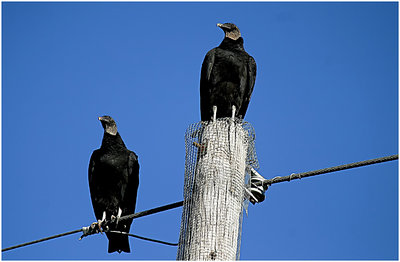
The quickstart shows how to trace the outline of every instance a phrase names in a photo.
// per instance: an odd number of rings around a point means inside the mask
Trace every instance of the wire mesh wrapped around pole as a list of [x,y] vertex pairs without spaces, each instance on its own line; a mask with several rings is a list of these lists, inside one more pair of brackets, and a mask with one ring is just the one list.
[[240,246],[241,228],[245,195],[246,166],[259,167],[254,148],[254,131],[250,124],[228,118],[222,118],[215,121],[197,123],[190,126],[185,135],[186,155],[185,167],[184,200],[179,244],[177,260],[234,260],[239,258]]

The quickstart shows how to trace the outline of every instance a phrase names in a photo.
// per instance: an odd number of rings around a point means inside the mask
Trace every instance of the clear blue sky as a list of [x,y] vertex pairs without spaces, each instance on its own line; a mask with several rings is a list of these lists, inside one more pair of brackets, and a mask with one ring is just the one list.
[[[87,170],[91,152],[100,146],[103,132],[98,116],[108,114],[116,120],[121,134],[127,146],[138,154],[141,167],[137,212],[183,200],[184,164],[185,157],[184,136],[186,128],[199,120],[199,81],[201,64],[206,52],[223,41],[223,33],[215,24],[219,22],[235,22],[241,30],[246,49],[256,60],[258,68],[255,90],[245,119],[255,127],[257,151],[262,175],[267,178],[318,169],[398,153],[398,3],[377,3],[210,3],[18,3],[2,2],[2,248],[87,226],[95,220],[89,196]],[[251,206],[243,224],[241,259],[286,259],[398,259],[398,162],[387,163],[273,185],[267,192],[267,198],[261,205]],[[84,259],[175,260],[176,248],[130,238],[132,254],[108,254],[106,236],[97,234],[78,242],[80,234],[66,237],[3,253],[2,259]],[[133,221],[131,233],[172,242],[178,241],[182,208],[172,210]]]

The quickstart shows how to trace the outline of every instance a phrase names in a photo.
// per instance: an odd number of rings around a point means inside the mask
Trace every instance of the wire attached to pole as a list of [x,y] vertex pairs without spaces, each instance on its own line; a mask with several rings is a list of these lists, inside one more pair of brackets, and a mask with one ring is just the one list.
[[108,230],[110,231],[103,231],[107,233],[112,233],[126,235],[140,239],[157,243],[159,243],[172,246],[178,246],[178,243],[172,243],[159,240],[148,238],[137,235],[124,232],[118,231]]
[[282,177],[278,176],[271,179],[265,179],[253,168],[250,169],[252,179],[251,182],[251,186],[250,190],[252,194],[250,200],[253,204],[262,202],[265,198],[265,191],[273,184],[282,182],[287,181],[289,182],[295,179],[300,179],[306,177],[314,176],[323,174],[330,173],[353,168],[375,164],[399,159],[397,154],[389,156],[378,158],[342,165],[321,169],[307,172],[299,173],[293,173],[287,176]]
[[[292,173],[291,175],[282,177],[275,177],[271,179],[265,179],[264,181],[260,182],[266,191],[269,185],[286,181],[290,181],[294,179],[300,179],[306,177],[329,173],[338,171],[348,169],[390,161],[398,159],[398,154],[389,156],[373,159],[352,163],[328,168],[322,169],[301,173]],[[94,231],[92,232],[89,230],[90,226],[79,229],[56,235],[25,243],[21,244],[2,249],[2,252],[34,244],[53,239],[77,233],[84,232],[81,238],[92,234],[99,233]],[[174,203],[159,207],[148,210],[125,216],[121,217],[120,221],[128,219],[134,219],[145,216],[176,208],[183,205],[183,201],[179,201]],[[125,233],[132,237],[136,237],[141,239],[160,243],[168,245],[177,245],[175,244],[166,242],[158,240],[151,239],[131,234]],[[111,221],[105,221],[105,225]]]
[[348,169],[364,166],[380,163],[389,161],[396,160],[398,159],[398,155],[393,155],[389,156],[378,158],[362,161],[352,163],[338,166],[321,169],[307,172],[299,173],[292,173],[291,175],[282,177],[275,177],[271,179],[267,179],[263,181],[263,184],[267,187],[270,185],[286,181],[290,181],[296,179],[300,179],[306,177],[335,172]]
[[[57,238],[81,232],[85,232],[81,237],[81,238],[92,234],[99,233],[94,231],[89,232],[84,231],[88,230],[90,231],[90,226],[88,227],[83,227],[83,228],[56,235],[25,243],[9,247],[2,249],[2,253],[3,252],[30,245]],[[183,205],[183,201],[179,201],[174,203],[159,207],[144,211],[129,215],[121,217],[119,221],[131,218],[133,219],[153,214],[171,209],[179,207]],[[133,237],[136,237],[141,239],[160,243],[170,245],[171,243],[166,242],[147,238],[135,235],[132,234]]]
[[79,230],[75,230],[60,234],[49,237],[44,238],[37,240],[29,242],[14,246],[2,249],[2,252],[18,248],[33,244],[38,243],[49,240],[65,236],[81,232],[83,230],[81,229],[77,229]]

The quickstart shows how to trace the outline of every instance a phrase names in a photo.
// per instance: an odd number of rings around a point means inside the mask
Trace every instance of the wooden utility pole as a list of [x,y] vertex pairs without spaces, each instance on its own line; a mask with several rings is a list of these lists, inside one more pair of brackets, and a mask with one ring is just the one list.
[[246,161],[249,140],[248,133],[242,126],[241,121],[225,118],[190,126],[186,134],[186,160],[185,175],[184,204],[177,260],[236,260],[239,256],[243,202],[244,202]]

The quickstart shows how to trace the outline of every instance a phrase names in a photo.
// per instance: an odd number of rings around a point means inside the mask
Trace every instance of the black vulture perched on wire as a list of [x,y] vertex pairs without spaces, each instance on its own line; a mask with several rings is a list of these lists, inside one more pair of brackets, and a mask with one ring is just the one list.
[[234,112],[235,117],[244,118],[250,99],[254,87],[256,75],[256,64],[254,59],[244,50],[243,43],[243,39],[237,26],[231,23],[217,24],[225,33],[225,37],[219,46],[209,51],[206,55],[201,68],[200,95],[201,121],[209,121],[213,117],[214,109],[216,105],[216,118],[231,117]]
[[[124,232],[129,233],[132,219],[119,221],[119,217],[135,213],[135,209],[139,179],[139,171],[138,156],[133,152],[127,149],[117,129],[115,121],[109,116],[98,117],[104,129],[104,133],[101,147],[93,152],[90,160],[89,169],[89,185],[91,198],[94,211],[100,228],[105,219],[114,221],[107,226],[109,230]],[[106,234],[109,240],[108,252],[130,252],[128,236],[121,234],[108,232]]]

